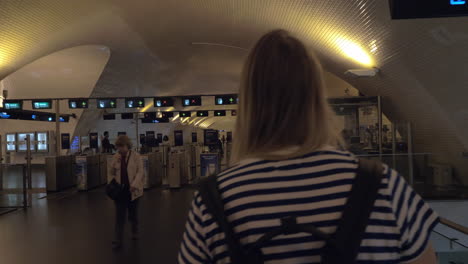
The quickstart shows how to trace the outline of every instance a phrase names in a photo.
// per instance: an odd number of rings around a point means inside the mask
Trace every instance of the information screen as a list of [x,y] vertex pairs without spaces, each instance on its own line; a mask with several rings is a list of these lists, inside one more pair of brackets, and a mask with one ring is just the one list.
[[134,118],[133,113],[122,113],[121,115],[121,119],[132,119]]
[[216,145],[218,141],[218,131],[214,130],[204,130],[204,144],[209,146],[210,145]]
[[32,101],[32,108],[35,109],[51,109],[52,107],[52,101],[50,100],[36,100]]
[[69,102],[69,108],[74,109],[83,109],[88,108],[88,100],[86,99],[70,99]]
[[144,98],[126,98],[125,101],[126,108],[140,108],[145,106],[145,102]]
[[468,1],[464,0],[390,0],[391,14],[393,19],[400,19],[423,18],[445,17],[462,16],[468,16]]
[[224,110],[216,110],[214,113],[215,116],[226,116],[226,111]]
[[215,104],[218,105],[230,105],[237,104],[238,102],[238,96],[236,95],[222,95],[220,96],[215,96]]
[[157,107],[167,107],[174,106],[174,102],[173,98],[167,97],[156,97],[158,98],[154,98],[154,106]]
[[98,99],[97,101],[97,105],[99,109],[112,108],[116,108],[117,106],[116,99]]
[[175,146],[183,146],[183,131],[181,130],[177,130],[175,131],[174,132],[174,138]]
[[105,114],[104,116],[103,114],[103,119],[106,120],[115,120],[116,118],[115,119],[115,114]]
[[69,122],[69,118],[71,117],[67,116],[60,116],[60,117],[59,121],[62,122]]
[[70,134],[68,133],[62,133],[61,136],[61,149],[67,150],[65,149],[70,149]]
[[197,117],[208,117],[209,115],[208,111],[197,111]]
[[10,110],[21,110],[22,108],[22,101],[18,100],[6,100],[8,101],[4,101],[4,108]]
[[180,113],[179,111],[179,116],[181,117],[185,117],[183,118],[187,117],[191,117],[191,112],[189,111],[181,111]]
[[146,144],[150,147],[156,147],[157,144],[156,143],[155,132],[153,131],[146,131],[146,138],[145,136]]
[[174,117],[174,113],[172,112],[162,112],[161,118],[170,118]]
[[202,104],[202,102],[201,97],[183,97],[182,100],[182,105],[185,106],[201,106]]

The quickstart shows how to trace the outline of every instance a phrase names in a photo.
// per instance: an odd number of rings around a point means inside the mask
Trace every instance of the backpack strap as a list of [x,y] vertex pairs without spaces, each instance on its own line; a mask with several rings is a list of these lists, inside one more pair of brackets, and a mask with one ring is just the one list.
[[275,237],[281,234],[288,234],[302,232],[307,232],[327,241],[325,248],[323,249],[322,260],[322,264],[355,263],[363,236],[378,193],[383,175],[383,165],[379,162],[360,159],[357,174],[353,185],[341,219],[334,237],[330,238],[314,227],[309,225],[300,225],[295,222],[295,217],[282,219],[282,226],[264,235],[251,247],[247,251],[243,250],[241,245],[233,229],[224,213],[224,205],[218,187],[216,175],[208,176],[200,181],[198,187],[199,193],[208,211],[213,217],[224,234],[227,246],[228,253],[231,259],[231,263],[238,264],[252,264],[263,263],[260,249],[263,244]]
[[360,159],[357,174],[352,189],[336,232],[332,242],[326,246],[322,256],[322,263],[352,263],[356,263],[358,253],[366,228],[368,224],[370,215],[374,207],[374,204],[377,198],[383,176],[383,165],[378,161],[373,161],[364,159]]
[[249,260],[246,258],[241,245],[235,234],[233,229],[224,213],[224,206],[221,195],[219,192],[216,175],[212,175],[202,179],[198,184],[198,190],[204,204],[207,208],[208,212],[212,215],[215,221],[218,225],[224,234],[227,246],[228,253],[231,259],[231,263],[237,263],[248,264]]

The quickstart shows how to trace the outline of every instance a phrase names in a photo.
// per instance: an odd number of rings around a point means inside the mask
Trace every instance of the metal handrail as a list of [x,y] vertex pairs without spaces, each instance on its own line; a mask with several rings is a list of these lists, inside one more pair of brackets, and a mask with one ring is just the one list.
[[454,238],[451,238],[437,231],[433,230],[432,232],[433,232],[441,236],[450,241],[450,246],[451,250],[453,247],[453,243],[457,244],[462,247],[468,249],[468,246],[466,246],[457,241],[459,239]]
[[432,232],[433,232],[441,236],[450,241],[450,247],[452,250],[453,246],[452,247],[453,243],[457,244],[462,247],[468,249],[468,246],[466,246],[457,241],[459,239],[453,238],[451,238],[437,231],[433,230]]
[[468,227],[466,227],[462,225],[456,223],[445,218],[440,217],[440,223],[449,227],[466,235],[468,235]]

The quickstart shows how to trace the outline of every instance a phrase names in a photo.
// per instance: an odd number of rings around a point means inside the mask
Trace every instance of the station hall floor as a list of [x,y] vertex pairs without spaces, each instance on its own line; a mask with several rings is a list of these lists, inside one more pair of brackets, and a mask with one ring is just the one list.
[[17,264],[74,264],[141,263],[160,263],[167,264],[176,263],[177,255],[187,216],[193,196],[194,189],[188,187],[178,190],[170,190],[159,188],[146,191],[140,202],[140,237],[139,241],[133,242],[130,238],[130,230],[128,221],[126,227],[126,238],[123,249],[118,252],[112,250],[111,242],[113,237],[115,208],[113,202],[106,197],[103,188],[85,192],[68,191],[64,193],[51,194],[47,198],[39,199],[45,194],[34,194],[32,198],[32,207],[26,210],[20,210],[0,216],[0,263]]

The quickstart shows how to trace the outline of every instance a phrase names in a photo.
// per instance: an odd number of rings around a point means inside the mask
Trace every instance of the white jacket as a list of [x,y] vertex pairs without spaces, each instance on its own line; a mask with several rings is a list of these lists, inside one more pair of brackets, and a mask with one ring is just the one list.
[[[144,181],[144,171],[143,162],[141,158],[140,154],[134,151],[130,151],[127,155],[131,155],[128,157],[127,170],[130,186],[136,188],[131,194],[132,201],[142,196],[143,195]],[[118,153],[113,156],[108,171],[107,179],[108,177],[108,183],[115,179],[119,183],[121,183],[121,155]]]

